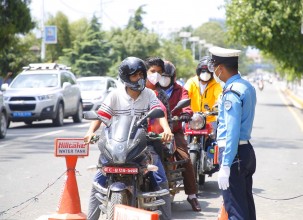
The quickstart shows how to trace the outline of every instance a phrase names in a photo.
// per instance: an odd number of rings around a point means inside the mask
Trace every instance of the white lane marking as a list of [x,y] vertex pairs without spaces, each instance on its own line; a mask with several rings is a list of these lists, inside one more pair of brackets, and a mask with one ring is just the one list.
[[65,130],[57,130],[59,131],[54,131],[45,133],[41,135],[34,136],[28,139],[31,139],[29,140],[36,139],[43,137],[48,136],[59,133],[63,132]]
[[[29,140],[38,139],[43,137],[48,136],[59,133],[63,132],[65,130],[57,130],[59,131],[55,131],[44,133],[45,134],[30,137],[26,138]],[[4,144],[2,145],[1,143],[0,148],[6,147],[11,145],[11,143],[7,143],[9,144]],[[23,136],[27,135],[28,134],[23,134]]]

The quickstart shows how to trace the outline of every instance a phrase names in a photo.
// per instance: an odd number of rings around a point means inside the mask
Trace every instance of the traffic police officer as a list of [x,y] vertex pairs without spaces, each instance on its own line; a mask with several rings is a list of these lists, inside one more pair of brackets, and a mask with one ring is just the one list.
[[218,174],[218,183],[219,187],[222,191],[225,209],[227,210],[229,219],[236,220],[255,220],[256,218],[254,201],[252,193],[252,177],[256,168],[256,160],[254,150],[250,142],[256,103],[256,93],[254,87],[247,81],[243,79],[238,71],[238,57],[241,51],[237,50],[218,47],[213,47],[208,50],[212,54],[212,58],[208,65],[210,71],[214,73],[214,78],[223,85],[223,91],[219,106],[218,124],[217,135],[217,139],[220,151],[220,170]]

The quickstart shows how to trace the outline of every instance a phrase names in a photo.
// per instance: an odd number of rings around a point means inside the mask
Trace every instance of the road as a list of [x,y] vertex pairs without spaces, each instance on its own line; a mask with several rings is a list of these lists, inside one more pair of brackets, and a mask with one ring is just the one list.
[[[251,141],[256,151],[257,163],[257,170],[254,176],[254,184],[253,188],[258,220],[265,220],[300,219],[303,212],[302,202],[303,186],[303,161],[302,157],[303,151],[303,112],[289,105],[289,101],[279,91],[277,84],[266,84],[263,92],[257,91],[258,99],[252,137]],[[0,173],[1,177],[0,192],[0,212],[6,211],[4,215],[0,215],[0,219],[21,220],[45,219],[46,216],[55,213],[63,186],[64,180],[64,173],[66,169],[65,158],[54,157],[54,139],[60,137],[83,137],[89,125],[88,120],[80,124],[75,124],[68,118],[63,127],[52,127],[50,121],[38,122],[30,126],[19,123],[12,123],[7,133],[7,137],[0,142]],[[200,219],[215,220],[222,200],[218,189],[216,173],[213,177],[207,177],[205,187],[198,192],[199,200],[203,211],[199,213],[192,212],[184,194],[178,194],[172,206],[174,219]],[[82,212],[86,213],[91,183],[94,173],[86,170],[87,167],[96,163],[98,155],[97,145],[90,145],[90,156],[83,158],[79,158],[77,164],[77,180],[81,202]]]

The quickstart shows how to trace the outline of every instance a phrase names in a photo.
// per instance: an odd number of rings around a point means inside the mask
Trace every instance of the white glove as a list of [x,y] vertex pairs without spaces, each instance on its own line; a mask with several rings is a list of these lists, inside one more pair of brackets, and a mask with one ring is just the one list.
[[221,166],[221,167],[218,173],[218,181],[219,189],[226,190],[229,186],[230,167],[226,166]]

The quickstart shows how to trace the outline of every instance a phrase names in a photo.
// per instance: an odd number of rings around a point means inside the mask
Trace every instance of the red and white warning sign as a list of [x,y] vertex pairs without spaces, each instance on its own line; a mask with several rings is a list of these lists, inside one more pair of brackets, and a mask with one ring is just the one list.
[[89,152],[89,144],[85,144],[83,138],[57,138],[55,141],[55,155],[56,157],[65,156],[88,156]]

